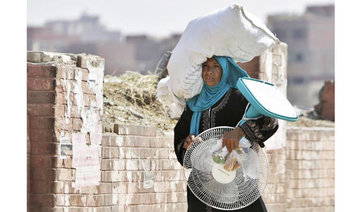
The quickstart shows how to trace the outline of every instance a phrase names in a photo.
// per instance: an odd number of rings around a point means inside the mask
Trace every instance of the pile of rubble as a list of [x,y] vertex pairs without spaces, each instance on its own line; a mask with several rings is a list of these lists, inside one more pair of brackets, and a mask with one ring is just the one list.
[[154,126],[163,131],[168,131],[173,129],[177,121],[170,118],[167,112],[168,108],[160,103],[156,98],[156,91],[158,82],[160,79],[160,75],[150,73],[146,75],[143,75],[137,72],[129,71],[120,76],[113,76],[107,75],[104,79],[104,103],[103,124],[105,132],[112,132],[114,124],[122,124],[148,126]]

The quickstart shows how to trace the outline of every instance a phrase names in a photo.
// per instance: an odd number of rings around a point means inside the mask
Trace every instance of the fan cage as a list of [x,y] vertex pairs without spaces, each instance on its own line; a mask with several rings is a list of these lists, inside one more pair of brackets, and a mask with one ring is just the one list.
[[217,140],[225,133],[235,129],[232,127],[223,126],[219,127],[214,127],[203,132],[195,138],[200,139],[204,142],[195,141],[191,147],[185,153],[183,166],[185,167],[185,176],[187,180],[189,189],[197,198],[205,204],[214,208],[224,210],[237,210],[248,206],[258,199],[264,190],[268,180],[269,166],[265,151],[261,148],[258,143],[250,141],[251,145],[250,149],[254,150],[258,159],[258,179],[254,179],[250,177],[244,177],[243,169],[239,167],[236,171],[236,177],[232,182],[225,184],[217,182],[213,177],[211,171],[213,163],[211,154],[215,151]]

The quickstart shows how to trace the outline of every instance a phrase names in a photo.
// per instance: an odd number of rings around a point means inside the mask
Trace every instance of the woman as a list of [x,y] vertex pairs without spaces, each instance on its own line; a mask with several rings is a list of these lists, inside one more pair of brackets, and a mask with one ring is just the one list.
[[[248,76],[246,72],[239,67],[230,57],[214,56],[202,64],[202,77],[204,84],[200,94],[187,101],[186,107],[174,129],[174,146],[178,161],[182,166],[185,151],[190,148],[197,135],[210,128],[218,126],[235,126],[242,118],[248,102],[236,87],[236,82],[239,77]],[[278,128],[278,124],[276,119],[263,116],[256,120],[246,122],[246,123],[223,135],[223,144],[230,152],[238,147],[239,139],[243,136],[252,141],[258,142],[261,147],[264,147],[264,142],[276,132]],[[210,207],[201,202],[188,187],[187,191],[188,209],[189,212],[194,211],[198,212],[205,211],[221,211]],[[261,196],[260,198],[250,205],[237,211],[245,212],[247,211],[258,212],[267,211]]]

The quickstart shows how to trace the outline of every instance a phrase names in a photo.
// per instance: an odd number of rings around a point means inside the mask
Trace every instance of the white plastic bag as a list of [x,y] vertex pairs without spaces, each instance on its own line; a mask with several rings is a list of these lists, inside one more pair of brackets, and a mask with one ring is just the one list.
[[173,51],[167,66],[171,82],[171,89],[178,98],[188,99],[200,93],[203,83],[201,76],[201,64],[214,55],[221,56],[228,56],[239,62],[247,62],[256,56],[260,55],[263,51],[275,44],[278,40],[269,29],[254,16],[238,5],[233,5],[226,8],[200,17],[190,22],[181,37]]

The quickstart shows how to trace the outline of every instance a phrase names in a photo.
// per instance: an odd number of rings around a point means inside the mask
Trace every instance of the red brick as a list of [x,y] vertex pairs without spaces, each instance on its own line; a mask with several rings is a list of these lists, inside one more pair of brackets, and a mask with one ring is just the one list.
[[54,207],[55,205],[55,195],[53,194],[29,194],[30,196],[30,201],[29,205],[31,205],[33,207]]
[[28,91],[27,94],[27,103],[32,104],[42,104],[51,103],[55,103],[55,92],[51,91]]
[[56,76],[57,67],[56,69],[56,67],[52,65],[34,64],[27,64],[27,77],[42,78],[52,78]]
[[30,184],[30,193],[35,194],[46,194],[50,192],[50,188],[51,182],[49,181],[38,181],[32,180]]
[[30,170],[30,177],[31,181],[37,180],[54,181],[55,181],[56,177],[56,170],[52,168],[36,167],[31,167]]
[[30,167],[37,167],[50,168],[51,166],[51,158],[50,156],[40,155],[31,155],[30,158]]
[[55,89],[56,82],[55,79],[49,78],[27,78],[27,88],[28,90],[41,91],[50,91]]
[[54,114],[54,105],[52,104],[27,104],[27,112],[29,115],[38,116],[53,116]]
[[34,116],[30,116],[30,129],[50,129],[50,130],[54,129],[54,124],[55,118],[45,117]]
[[33,129],[32,129],[30,131],[30,139],[31,143],[36,142],[54,142],[56,141],[54,131],[52,130]]
[[57,144],[51,143],[37,142],[33,142],[35,143],[31,143],[30,150],[31,148],[31,154],[35,154],[33,155],[40,154],[56,154],[58,146]]
[[42,65],[28,64],[27,65],[27,77],[43,77],[42,70],[43,66]]

